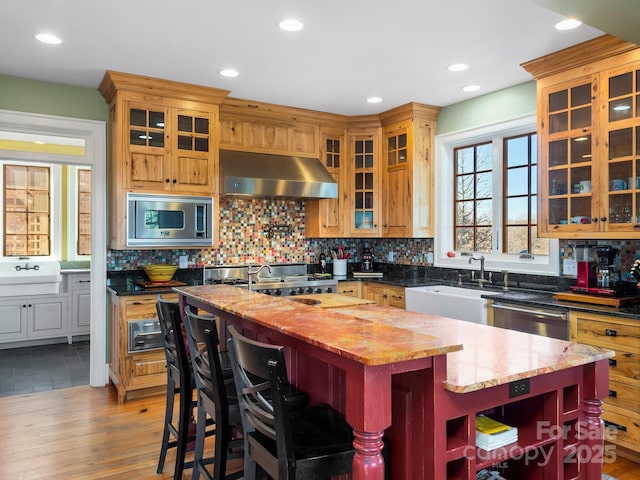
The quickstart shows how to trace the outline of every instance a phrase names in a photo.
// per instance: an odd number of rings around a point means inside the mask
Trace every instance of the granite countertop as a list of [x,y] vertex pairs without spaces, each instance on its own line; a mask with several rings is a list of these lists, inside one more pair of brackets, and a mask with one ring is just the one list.
[[197,298],[222,310],[247,319],[366,364],[379,365],[447,353],[447,378],[444,388],[457,393],[464,393],[593,362],[612,357],[614,352],[606,349],[467,322],[377,305],[362,305],[324,309],[299,303],[282,298],[252,293],[235,287],[215,285],[175,288],[180,293]]

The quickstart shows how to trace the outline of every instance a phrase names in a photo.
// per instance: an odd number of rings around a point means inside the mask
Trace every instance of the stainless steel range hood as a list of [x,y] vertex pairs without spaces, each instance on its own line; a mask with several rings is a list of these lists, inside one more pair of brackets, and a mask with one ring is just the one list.
[[315,198],[337,198],[337,184],[323,165],[319,159],[311,158],[254,153],[225,150],[220,150],[220,191],[222,195],[233,195],[296,198],[308,199]]

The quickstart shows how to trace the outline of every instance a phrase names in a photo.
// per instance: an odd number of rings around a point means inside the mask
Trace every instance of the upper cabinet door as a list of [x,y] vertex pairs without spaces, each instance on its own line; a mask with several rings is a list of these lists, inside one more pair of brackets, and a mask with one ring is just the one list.
[[356,135],[350,135],[350,152],[349,195],[351,202],[349,226],[349,234],[362,237],[380,236],[381,232],[380,205],[381,200],[380,189],[379,141],[380,136],[377,132],[372,134]]
[[586,77],[567,83],[542,90],[541,98],[539,138],[542,146],[540,157],[541,195],[539,195],[541,219],[539,226],[541,233],[565,232],[584,233],[598,230],[600,221],[597,209],[598,181],[598,173],[597,162],[594,158],[595,142],[592,119],[595,109],[595,93],[598,89],[598,80],[594,77]]

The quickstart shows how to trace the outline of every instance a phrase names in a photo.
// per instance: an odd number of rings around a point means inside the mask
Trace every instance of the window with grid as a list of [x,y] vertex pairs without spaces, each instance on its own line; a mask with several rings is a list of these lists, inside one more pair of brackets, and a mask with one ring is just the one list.
[[514,254],[522,252],[530,252],[534,254],[549,255],[549,242],[545,239],[537,238],[537,136],[534,132],[504,139],[503,154],[504,159],[503,166],[504,170],[503,177],[504,185],[503,208],[504,214],[503,243],[503,252]]
[[537,136],[535,132],[536,119],[533,115],[463,131],[436,136],[436,219],[438,227],[434,239],[434,262],[436,266],[470,269],[467,253],[476,252],[485,257],[487,270],[549,275],[559,275],[559,243],[557,239],[538,238],[537,218]]
[[49,167],[42,167],[4,164],[4,256],[50,256],[50,171]]
[[487,142],[454,149],[455,165],[455,206],[454,210],[455,214],[454,229],[455,249],[465,251],[490,251],[492,246],[492,200],[493,196],[492,185],[492,177],[493,173],[492,164],[492,142]]
[[87,169],[79,169],[77,173],[78,196],[77,201],[78,220],[77,247],[77,255],[91,255],[91,170]]

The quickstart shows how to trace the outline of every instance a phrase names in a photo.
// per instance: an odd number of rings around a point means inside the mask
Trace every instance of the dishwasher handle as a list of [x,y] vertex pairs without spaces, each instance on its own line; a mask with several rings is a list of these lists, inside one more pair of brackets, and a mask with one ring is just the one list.
[[566,319],[566,312],[560,313],[551,312],[546,310],[532,309],[519,308],[519,307],[503,305],[504,304],[493,303],[492,307],[496,309],[500,309],[513,311],[522,313],[531,314],[547,317],[562,319]]

